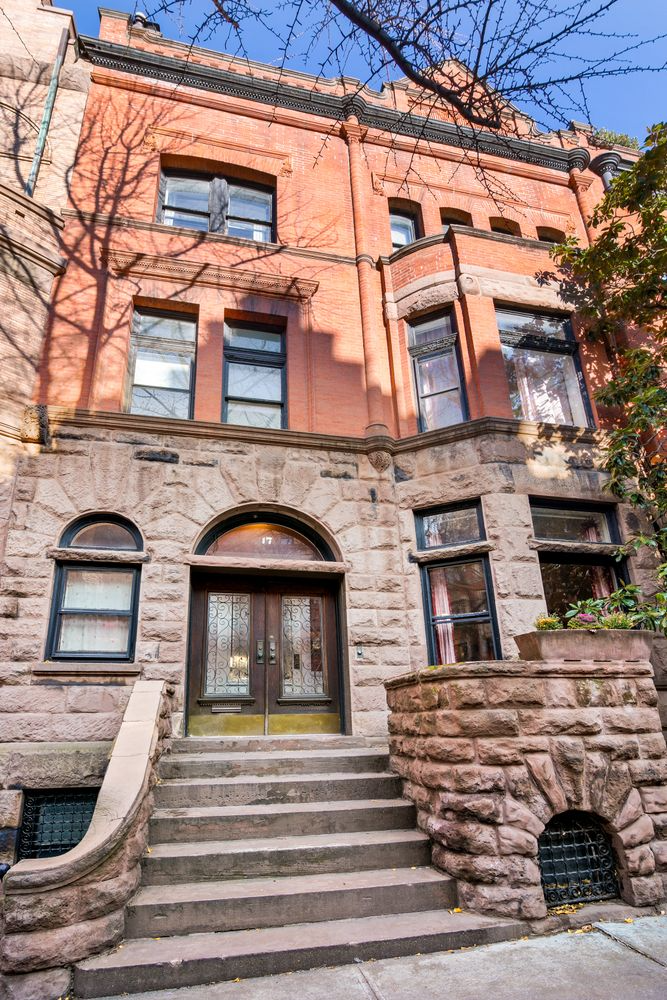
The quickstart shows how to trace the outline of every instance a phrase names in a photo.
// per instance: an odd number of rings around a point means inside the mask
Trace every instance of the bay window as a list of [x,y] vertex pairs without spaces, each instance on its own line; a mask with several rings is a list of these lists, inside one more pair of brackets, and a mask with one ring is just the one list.
[[[498,647],[489,565],[485,554],[474,555],[475,543],[483,543],[485,536],[481,509],[479,501],[420,513],[417,519],[417,539],[420,550],[442,550],[442,560],[423,562],[422,569],[430,662],[438,664],[497,659]],[[447,550],[462,545],[472,545],[474,554],[463,557],[447,558]]]
[[573,336],[569,319],[561,316],[527,312],[506,308],[497,308],[496,312],[513,414],[518,419],[586,427],[591,423],[588,401],[578,360],[578,346]]
[[412,361],[417,401],[419,430],[426,431],[449,426],[462,422],[467,418],[466,408],[459,363],[456,332],[453,327],[451,312],[435,316],[425,317],[410,324],[408,348]]
[[[535,500],[531,502],[534,536],[541,544],[539,559],[545,599],[549,613],[563,616],[571,604],[581,600],[606,597],[619,586],[623,579],[623,566],[614,557],[619,542],[612,512],[604,506],[587,506]],[[549,542],[556,543],[553,551],[549,551]]]

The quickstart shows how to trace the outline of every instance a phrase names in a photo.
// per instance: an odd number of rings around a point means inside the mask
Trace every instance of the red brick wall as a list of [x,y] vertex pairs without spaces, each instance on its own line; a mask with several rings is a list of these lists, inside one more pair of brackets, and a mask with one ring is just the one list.
[[[506,159],[485,157],[483,175],[453,147],[418,146],[402,138],[389,147],[388,135],[368,133],[363,140],[357,219],[354,214],[347,143],[338,124],[246,101],[158,83],[104,70],[95,70],[72,185],[65,246],[71,264],[58,284],[41,372],[39,399],[53,404],[110,410],[122,408],[133,301],[181,307],[197,313],[199,333],[195,418],[218,420],[221,406],[223,324],[226,314],[281,317],[287,328],[289,426],[294,429],[362,436],[369,419],[366,391],[368,380],[380,388],[382,416],[393,434],[413,434],[417,427],[403,322],[387,338],[380,272],[373,270],[367,280],[371,301],[364,327],[355,255],[360,243],[373,259],[391,252],[387,199],[405,197],[420,204],[425,237],[441,232],[440,209],[457,208],[471,213],[475,227],[489,231],[489,218],[504,214],[519,224],[523,236],[534,239],[539,225],[587,236],[582,216],[567,174]],[[172,165],[219,167],[272,180],[276,186],[278,249],[243,241],[186,234],[154,223],[161,160]],[[420,248],[389,265],[393,292],[438,272],[483,268],[495,272],[498,286],[510,275],[524,284],[527,297],[541,302],[535,274],[552,267],[545,245],[457,232],[449,243]],[[461,297],[455,308],[471,415],[511,416],[491,293]],[[206,265],[319,283],[310,302],[184,278],[132,273],[118,275],[103,264],[103,249],[150,255],[185,265]],[[591,389],[606,379],[607,369],[602,349],[581,345]],[[133,31],[131,44],[170,55],[180,54],[180,46],[151,33]],[[126,20],[104,16],[101,34],[112,41],[128,41]],[[201,51],[193,59],[222,65],[230,60]],[[497,298],[513,301],[516,279]],[[601,191],[596,177],[588,194],[593,200]],[[395,335],[398,358],[388,347]],[[390,102],[388,91],[377,102]]]

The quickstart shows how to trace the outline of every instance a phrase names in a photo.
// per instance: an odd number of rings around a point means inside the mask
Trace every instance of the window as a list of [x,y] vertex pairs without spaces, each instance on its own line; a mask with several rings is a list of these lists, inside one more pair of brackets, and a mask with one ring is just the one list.
[[134,414],[185,419],[192,417],[193,389],[196,336],[196,322],[191,316],[136,310],[134,315],[129,362],[129,385],[126,410]]
[[535,537],[544,540],[590,543],[610,543],[616,540],[610,513],[605,508],[584,508],[543,505],[537,501],[531,504],[531,510]]
[[410,203],[398,202],[394,204],[391,200],[389,204],[392,250],[396,251],[420,238],[422,231],[419,207]]
[[483,540],[485,536],[481,508],[479,502],[432,511],[423,512],[418,519],[419,549],[428,549],[469,543]]
[[[64,533],[60,547],[78,550],[80,558],[57,563],[52,611],[46,655],[53,659],[79,660],[83,659],[132,660],[136,630],[140,567],[126,562],[101,562],[97,554],[100,550],[132,552],[139,552],[142,547],[140,535],[134,526],[120,518],[110,515],[78,521]],[[90,561],[85,560],[90,551]]]
[[[488,562],[485,556],[472,556],[439,563],[428,562],[422,569],[428,636],[429,654],[433,663],[449,663],[495,659],[498,654],[498,648]],[[470,503],[422,512],[417,517],[417,540],[421,551],[483,541],[485,535],[481,506],[477,501]]]
[[497,656],[491,605],[488,563],[484,557],[426,567],[426,586],[430,627],[430,656],[435,664],[453,663],[480,660],[493,660]]
[[521,231],[518,223],[512,220],[501,217],[494,217],[489,220],[491,231],[500,234],[516,236],[521,236]]
[[[577,543],[582,544],[581,553],[574,547],[566,552],[540,552],[541,575],[548,612],[563,616],[571,603],[581,600],[605,597],[619,586],[622,568],[615,560],[613,554],[618,538],[613,514],[605,507],[583,507],[564,503],[559,504],[536,501],[530,503],[535,537],[542,541]],[[611,554],[592,554],[585,548],[592,544],[609,545]]]
[[467,415],[458,357],[456,332],[453,328],[451,313],[431,317],[426,317],[412,323],[409,328],[409,352],[412,359],[418,406],[419,430],[426,431],[457,424],[467,419]]
[[52,857],[63,854],[75,847],[83,838],[91,822],[99,792],[98,788],[66,788],[29,791],[24,792],[24,806],[18,844],[17,860]]
[[578,346],[573,336],[569,319],[563,316],[528,312],[507,308],[497,308],[496,312],[509,387],[512,410],[515,418],[519,419],[577,426],[589,426],[591,422],[587,395],[578,361]]
[[470,227],[473,225],[471,214],[465,211],[456,209],[440,209],[441,221],[443,229],[450,225],[460,225]]
[[285,373],[286,361],[284,332],[275,327],[262,327],[247,323],[236,322],[225,326],[224,353],[224,388],[223,421],[232,424],[269,428],[280,428],[286,426],[285,411]]
[[179,173],[168,171],[162,175],[158,220],[167,225],[179,226],[244,238],[262,242],[272,242],[274,238],[273,227],[273,215],[274,191],[269,187],[214,175]]
[[537,227],[537,237],[539,241],[555,244],[563,242],[566,238],[565,233],[559,230],[547,227]]

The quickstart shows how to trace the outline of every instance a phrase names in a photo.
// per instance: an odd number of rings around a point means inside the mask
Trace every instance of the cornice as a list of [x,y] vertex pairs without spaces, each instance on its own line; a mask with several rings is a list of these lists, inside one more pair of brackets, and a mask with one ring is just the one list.
[[221,243],[230,245],[238,249],[255,250],[257,254],[256,261],[278,256],[294,256],[324,260],[328,262],[354,266],[356,262],[355,258],[313,248],[264,243],[217,233],[203,233],[186,227],[168,226],[160,222],[142,220],[115,214],[109,214],[69,209],[63,209],[63,216],[67,219],[74,219],[82,223],[98,225],[106,231],[111,227],[124,230],[135,229],[163,235],[186,237],[198,246],[204,246],[208,243]]
[[108,430],[130,438],[132,444],[143,443],[143,436],[243,442],[248,444],[367,454],[381,450],[393,455],[424,450],[490,435],[519,438],[534,443],[552,442],[591,445],[601,445],[604,435],[597,430],[557,425],[547,425],[503,418],[487,417],[401,439],[387,435],[366,438],[299,431],[262,429],[210,422],[147,417],[119,412],[83,410],[49,406],[47,410],[50,430],[53,438],[69,436],[65,428]]
[[81,54],[94,65],[119,72],[257,102],[341,122],[353,116],[360,126],[458,148],[568,173],[571,167],[570,151],[528,140],[479,131],[445,122],[436,122],[425,117],[378,106],[369,102],[359,92],[348,95],[336,95],[220,68],[215,68],[87,36],[80,36]]
[[210,264],[204,261],[187,261],[171,257],[140,254],[119,250],[105,249],[100,252],[103,267],[118,275],[139,275],[193,285],[210,285],[302,300],[310,300],[319,287],[319,282],[276,274],[264,273]]

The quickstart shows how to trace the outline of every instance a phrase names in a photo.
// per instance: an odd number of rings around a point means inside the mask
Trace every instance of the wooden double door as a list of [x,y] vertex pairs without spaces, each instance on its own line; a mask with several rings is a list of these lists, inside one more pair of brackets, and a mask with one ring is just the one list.
[[188,697],[188,734],[193,735],[223,735],[340,732],[339,681],[339,651],[335,588],[327,584],[302,583],[274,577],[204,577],[193,584]]

